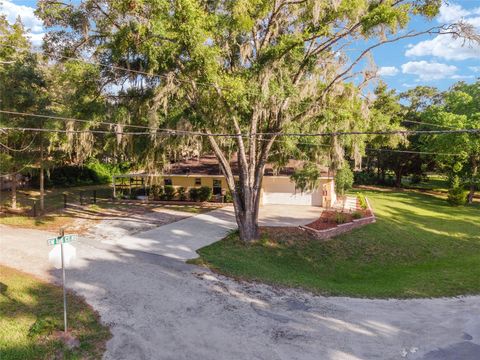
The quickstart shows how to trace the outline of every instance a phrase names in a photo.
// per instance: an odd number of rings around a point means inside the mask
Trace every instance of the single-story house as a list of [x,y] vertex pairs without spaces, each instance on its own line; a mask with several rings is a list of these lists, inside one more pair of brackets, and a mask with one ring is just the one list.
[[[295,187],[295,183],[290,178],[295,171],[303,166],[303,162],[294,160],[290,160],[287,165],[279,169],[275,169],[271,164],[267,165],[265,170],[261,193],[261,204],[275,204],[308,205],[328,207],[332,206],[336,202],[336,197],[333,174],[327,169],[322,169],[318,186],[315,190],[302,192]],[[194,187],[206,186],[211,187],[214,195],[224,195],[228,192],[228,187],[218,162],[214,156],[202,156],[204,157],[194,158],[172,163],[164,170],[163,174],[151,177],[153,183],[164,185],[171,185],[175,187],[183,187],[187,189]],[[237,164],[234,158],[231,163],[232,171],[238,174]],[[147,174],[132,174],[132,176],[140,176],[147,177],[152,176]]]

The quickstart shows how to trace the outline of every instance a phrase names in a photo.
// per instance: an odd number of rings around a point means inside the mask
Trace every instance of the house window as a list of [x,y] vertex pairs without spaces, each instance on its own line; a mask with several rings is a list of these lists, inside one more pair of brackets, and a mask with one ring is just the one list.
[[165,186],[169,186],[173,185],[172,180],[173,179],[167,178],[164,179],[164,184]]
[[214,178],[213,183],[213,195],[221,195],[222,193],[221,180],[215,180]]
[[201,186],[201,178],[195,178],[195,185]]

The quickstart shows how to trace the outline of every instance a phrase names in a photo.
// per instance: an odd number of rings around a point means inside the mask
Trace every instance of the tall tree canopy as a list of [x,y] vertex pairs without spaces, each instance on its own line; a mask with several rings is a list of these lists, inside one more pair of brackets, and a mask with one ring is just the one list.
[[[437,157],[439,162],[449,169],[450,175],[458,175],[463,179],[463,183],[469,187],[468,203],[473,202],[473,198],[475,191],[479,186],[480,180],[479,168],[480,164],[480,137],[478,133],[465,133],[461,134],[440,134],[425,136],[423,140],[425,148],[442,153],[449,153],[460,154],[457,156],[447,156],[441,155]],[[443,94],[443,100],[440,104],[431,106],[422,113],[422,118],[426,122],[434,123],[445,129],[480,129],[480,80],[477,80],[474,84],[468,84],[461,82],[456,84],[448,91]]]
[[[400,32],[414,14],[431,18],[437,14],[442,0],[357,0],[239,0],[204,1],[200,0],[159,1],[147,0],[83,0],[78,5],[66,4],[53,0],[40,0],[38,14],[51,29],[46,40],[46,50],[60,56],[78,56],[89,54],[102,63],[102,76],[116,86],[126,85],[126,93],[136,100],[135,112],[122,121],[127,126],[129,121],[154,128],[163,127],[198,130],[209,134],[218,133],[239,134],[234,137],[209,136],[193,139],[199,144],[216,155],[231,191],[241,238],[248,241],[258,236],[257,224],[261,185],[266,162],[275,159],[280,163],[306,143],[313,144],[305,156],[317,160],[332,151],[319,150],[326,144],[334,148],[332,162],[341,168],[344,149],[360,153],[364,139],[358,137],[302,138],[279,137],[278,133],[293,131],[311,132],[374,129],[375,123],[369,120],[367,106],[360,96],[359,87],[374,76],[375,70],[362,62],[372,49],[383,44],[424,33],[470,33],[471,28],[465,24],[435,27],[421,32]],[[162,154],[153,149],[179,149],[169,144],[172,140],[153,129],[149,140],[154,146],[147,146],[146,158],[161,164]],[[235,152],[240,171],[237,185],[228,159]],[[193,140],[181,136],[175,140],[183,145]],[[364,50],[349,51],[364,44]],[[192,146],[179,147],[187,152]],[[122,71],[119,66],[135,71]]]
[[[48,99],[45,80],[39,66],[38,56],[31,51],[31,45],[25,36],[26,32],[21,22],[17,20],[14,24],[9,24],[4,16],[0,14],[0,109],[16,112],[42,112],[48,104]],[[31,132],[3,131],[0,135],[0,171],[2,176],[8,175],[11,181],[11,207],[16,209],[16,191],[18,174],[23,170],[37,165],[37,157],[35,151],[41,143],[43,136]],[[29,119],[19,115],[11,114],[0,114],[0,125],[6,127],[36,127],[39,119]]]

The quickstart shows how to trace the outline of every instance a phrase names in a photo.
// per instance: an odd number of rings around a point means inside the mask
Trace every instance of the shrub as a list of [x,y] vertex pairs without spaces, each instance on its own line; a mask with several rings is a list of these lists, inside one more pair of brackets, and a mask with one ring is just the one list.
[[348,164],[347,162],[344,167],[338,170],[335,176],[335,186],[337,194],[342,195],[344,195],[346,190],[348,190],[352,188],[353,184],[353,173]]
[[195,202],[199,200],[199,189],[197,188],[190,188],[189,191],[189,198],[191,201],[195,201]]
[[356,211],[352,213],[352,215],[353,219],[359,219],[363,217],[362,213],[360,211]]
[[175,195],[175,188],[171,185],[165,185],[163,189],[164,190],[163,199],[163,200],[170,201],[174,199]]
[[373,185],[377,184],[377,180],[376,176],[374,172],[360,171],[354,173],[354,183],[357,185]]
[[[110,183],[113,175],[128,171],[129,165],[127,162],[119,165],[115,165],[102,162],[96,159],[92,159],[83,166],[67,165],[54,167],[46,171],[45,182],[45,187],[56,186],[63,187],[102,184],[106,184]],[[30,182],[32,186],[39,186],[39,172],[35,171],[32,175]]]
[[361,208],[365,210],[369,207],[368,206],[365,196],[366,195],[360,194],[358,194],[357,197],[358,200]]
[[421,174],[413,174],[410,179],[411,184],[418,184],[423,181],[423,178]]
[[177,190],[177,195],[180,201],[185,201],[187,199],[186,190],[184,187],[179,187]]
[[456,175],[452,177],[451,183],[451,187],[448,192],[447,201],[450,205],[454,206],[458,206],[465,205],[467,201],[467,193],[463,188],[460,182],[460,178]]
[[453,188],[448,191],[447,201],[450,205],[454,206],[458,206],[465,205],[467,201],[467,193],[462,187],[458,186],[458,187]]
[[232,203],[233,201],[233,197],[230,191],[227,191],[224,197],[224,202],[227,203]]
[[211,199],[212,195],[212,190],[211,188],[206,186],[203,186],[198,189],[198,197],[199,201],[204,202],[208,201]]
[[345,214],[343,213],[336,213],[335,216],[335,223],[340,224],[346,223],[347,222],[347,218]]
[[159,200],[162,198],[163,194],[163,188],[160,186],[156,184],[155,184],[151,186],[151,194],[154,200]]

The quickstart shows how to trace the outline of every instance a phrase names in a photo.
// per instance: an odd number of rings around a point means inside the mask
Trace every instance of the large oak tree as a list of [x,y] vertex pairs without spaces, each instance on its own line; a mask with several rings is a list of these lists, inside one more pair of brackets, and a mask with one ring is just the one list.
[[[400,32],[414,15],[435,17],[442,0],[176,0],[83,0],[77,5],[67,4],[54,0],[40,0],[38,14],[51,29],[46,39],[46,50],[61,56],[91,56],[105,65],[103,76],[118,85],[124,84],[141,90],[143,104],[129,121],[147,124],[153,128],[164,127],[201,131],[212,135],[196,139],[215,153],[233,196],[235,212],[241,238],[246,241],[257,238],[260,191],[266,163],[274,158],[280,160],[295,152],[297,137],[290,138],[278,134],[292,131],[311,132],[372,129],[366,104],[361,98],[359,88],[375,76],[375,68],[366,62],[373,48],[402,39],[429,33],[470,34],[472,29],[467,25],[435,26],[425,30]],[[334,166],[342,166],[342,149],[346,147],[357,153],[361,151],[363,138],[339,137],[320,138],[306,137],[300,142],[319,146],[305,153],[314,160],[324,153],[331,153]],[[230,154],[235,154],[239,171],[238,182],[234,175],[230,161]],[[158,131],[152,130],[151,142],[161,146],[164,139]],[[213,136],[219,133],[237,134],[233,137]],[[133,71],[122,71],[123,66]]]

